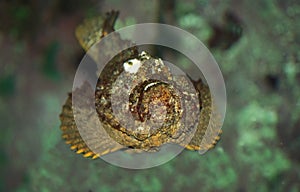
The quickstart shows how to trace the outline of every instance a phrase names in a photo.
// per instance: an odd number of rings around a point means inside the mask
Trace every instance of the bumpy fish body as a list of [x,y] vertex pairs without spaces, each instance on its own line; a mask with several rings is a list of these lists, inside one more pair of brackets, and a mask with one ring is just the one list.
[[[214,126],[208,126],[211,115],[211,98],[209,88],[200,80],[196,82],[184,76],[176,76],[171,73],[169,67],[164,64],[161,59],[155,58],[144,52],[139,53],[137,47],[132,47],[123,51],[114,57],[105,67],[99,76],[96,88],[94,101],[87,101],[83,98],[79,112],[84,113],[88,106],[94,105],[97,111],[98,119],[90,119],[95,117],[84,116],[84,118],[79,121],[90,122],[85,126],[97,128],[99,119],[103,128],[96,131],[92,129],[87,129],[87,134],[91,135],[87,146],[87,140],[82,138],[76,125],[74,118],[74,111],[72,105],[72,96],[70,93],[60,116],[61,122],[61,129],[66,143],[71,145],[71,149],[88,157],[96,158],[102,155],[122,149],[130,148],[137,152],[142,151],[157,151],[163,144],[170,143],[178,144],[190,150],[198,150],[211,148],[219,138],[218,136],[211,139],[205,139],[206,133],[213,134],[218,131]],[[113,27],[118,13],[113,11],[106,15],[106,19],[97,18],[86,22],[78,27],[76,31],[76,35],[81,45],[86,51],[102,38],[114,30]],[[73,93],[85,98],[86,89],[93,89],[85,84],[79,90],[75,90]],[[116,43],[127,43],[129,42],[116,38]],[[97,59],[97,53],[93,52],[94,59]],[[122,97],[128,96],[127,100]]]

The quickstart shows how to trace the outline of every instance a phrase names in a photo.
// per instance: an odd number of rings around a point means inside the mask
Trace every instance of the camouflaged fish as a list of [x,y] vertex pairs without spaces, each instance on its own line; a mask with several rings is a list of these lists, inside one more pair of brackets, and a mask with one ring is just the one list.
[[[181,75],[173,75],[168,66],[165,65],[161,59],[154,57],[143,51],[139,52],[137,47],[133,46],[118,54],[105,66],[98,79],[94,101],[87,101],[84,98],[87,89],[92,89],[87,85],[82,85],[81,90],[75,90],[68,98],[64,106],[60,115],[62,136],[71,149],[84,156],[95,158],[118,150],[131,149],[135,152],[143,151],[146,152],[153,152],[159,150],[161,146],[167,143],[172,143],[180,145],[190,150],[203,150],[212,148],[219,138],[214,136],[219,131],[215,125],[208,126],[211,115],[211,98],[209,88],[201,80],[195,81]],[[101,17],[92,19],[86,21],[76,29],[76,36],[81,46],[86,52],[92,46],[108,34],[114,31],[114,24],[118,16],[118,12],[110,11],[103,20]],[[97,113],[97,117],[85,117],[79,120],[87,123],[87,128],[88,139],[83,139],[76,125],[74,118],[74,111],[72,105],[72,94],[76,94],[83,98],[80,112],[85,112],[87,102],[95,105]],[[111,44],[114,45],[128,43],[128,41],[119,39]],[[92,53],[94,59],[97,59],[97,53]],[[98,123],[100,119],[102,129],[100,129]],[[129,98],[124,100],[124,95]],[[107,50],[95,50],[104,52]],[[88,129],[90,127],[94,127],[94,129]]]

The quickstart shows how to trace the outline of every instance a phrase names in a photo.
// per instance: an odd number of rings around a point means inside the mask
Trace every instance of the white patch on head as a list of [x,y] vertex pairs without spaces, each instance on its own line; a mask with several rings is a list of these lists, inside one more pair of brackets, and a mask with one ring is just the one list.
[[136,73],[140,67],[141,65],[141,61],[137,59],[131,59],[123,63],[124,69],[127,72],[132,73]]

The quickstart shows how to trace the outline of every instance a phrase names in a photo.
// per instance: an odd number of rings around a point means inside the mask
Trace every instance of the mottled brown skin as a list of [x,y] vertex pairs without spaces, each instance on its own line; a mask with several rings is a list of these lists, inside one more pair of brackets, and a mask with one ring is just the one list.
[[[99,149],[97,154],[89,148],[79,133],[74,120],[74,116],[72,108],[72,95],[70,94],[63,108],[60,118],[62,123],[60,127],[63,133],[63,137],[66,141],[76,153],[82,153],[84,157],[89,157],[96,158],[102,155],[122,149],[126,148],[130,148],[143,151],[152,151],[159,150],[159,147],[166,143],[176,143],[190,150],[198,150],[211,148],[219,138],[214,136],[217,131],[214,125],[207,127],[211,116],[211,98],[209,88],[200,80],[193,83],[198,95],[193,95],[187,91],[180,95],[174,91],[178,83],[173,86],[167,83],[170,79],[175,82],[187,82],[181,77],[175,77],[178,79],[172,79],[171,75],[167,68],[163,64],[154,67],[154,70],[162,71],[161,73],[164,79],[159,80],[153,79],[143,79],[143,73],[146,74],[147,66],[154,64],[154,59],[150,58],[148,63],[145,64],[146,68],[141,68],[140,77],[141,82],[131,90],[129,97],[128,107],[136,125],[145,122],[149,122],[153,116],[159,120],[159,116],[155,117],[155,114],[160,114],[160,111],[166,111],[163,121],[162,126],[156,128],[144,126],[142,130],[137,130],[134,128],[139,126],[125,127],[112,112],[111,99],[111,95],[114,94],[113,84],[117,79],[120,74],[124,72],[123,63],[130,59],[141,57],[138,52],[136,47],[132,47],[122,52],[113,58],[102,71],[98,80],[95,95],[95,101],[85,101],[85,89],[92,89],[86,84],[74,92],[82,96],[83,99],[80,112],[84,113],[85,109],[85,102],[94,102],[98,116],[106,133],[116,142],[110,142],[109,138],[102,137],[101,130],[97,135],[97,139],[102,138],[100,143],[96,142],[88,145],[91,147]],[[111,12],[107,14],[101,29],[97,21],[87,22],[77,28],[76,35],[82,47],[86,50],[108,33],[113,32],[113,25],[118,14],[117,12]],[[187,108],[190,111],[198,106],[200,107],[200,113],[195,116],[199,118],[194,119],[191,114],[188,114],[180,107],[186,104],[181,102],[181,98],[187,100],[191,97],[197,98],[197,103],[193,103]],[[190,121],[189,125],[194,122],[199,124],[194,130],[180,126],[180,119],[184,117],[186,121]],[[81,119],[82,121],[89,122],[91,126],[97,127],[94,123],[98,119]],[[90,27],[96,25],[95,31],[85,31],[85,27]],[[129,42],[117,39],[116,43],[127,43]],[[155,106],[153,109],[149,106]],[[93,59],[97,59],[96,55]],[[206,137],[207,133],[210,136]],[[183,84],[178,86],[184,86]]]
[[[176,124],[181,116],[180,105],[180,99],[169,86],[168,84],[155,80],[150,79],[135,87],[130,95],[129,100],[129,109],[133,116],[136,121],[145,122],[150,120],[150,118],[158,114],[162,114],[166,109],[167,115],[165,122],[166,125],[171,124]],[[152,136],[158,133],[158,131],[163,131],[160,129],[151,129],[152,127],[148,130],[138,130],[135,132],[133,132],[133,136],[138,140],[143,141]],[[156,107],[155,111],[151,111],[150,103]],[[164,130],[169,132],[172,136],[172,130]],[[175,110],[177,113],[177,115],[174,115]],[[164,127],[168,129],[169,125]],[[169,101],[172,100],[172,102]]]
[[[170,140],[170,137],[178,127],[176,124],[179,120],[180,116],[180,110],[178,107],[180,100],[172,91],[170,85],[156,80],[151,80],[143,81],[142,85],[138,85],[131,92],[131,96],[128,105],[134,111],[130,111],[137,120],[141,122],[145,121],[147,119],[143,119],[144,114],[147,114],[147,105],[152,102],[154,105],[158,103],[158,101],[162,102],[165,106],[169,105],[168,111],[165,122],[159,129],[152,131],[142,133],[141,131],[137,131],[133,128],[135,124],[131,127],[127,127],[116,118],[111,107],[111,95],[113,91],[113,84],[119,75],[124,72],[122,63],[117,63],[113,60],[119,60],[117,55],[104,69],[100,76],[97,85],[96,96],[96,109],[102,122],[109,126],[105,126],[106,131],[110,136],[112,138],[123,146],[127,146],[136,149],[151,150],[162,145]],[[149,87],[146,91],[141,89],[150,84],[153,84],[155,81],[155,85]],[[143,68],[141,72],[146,74],[147,68]],[[170,102],[170,97],[174,97],[174,101]],[[173,109],[178,112],[176,114],[172,113]],[[121,116],[121,119],[127,119],[126,116]],[[119,85],[118,91],[124,86]],[[122,104],[118,104],[119,108],[121,108]],[[123,99],[121,98],[116,100],[119,101]],[[139,76],[144,77],[141,73]],[[124,79],[123,83],[127,84]]]

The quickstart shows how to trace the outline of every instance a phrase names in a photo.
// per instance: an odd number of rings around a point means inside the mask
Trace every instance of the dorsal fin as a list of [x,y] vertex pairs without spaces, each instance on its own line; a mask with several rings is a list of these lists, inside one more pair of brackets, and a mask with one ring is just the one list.
[[96,17],[85,20],[83,23],[76,28],[75,33],[77,39],[84,50],[87,51],[91,46],[100,41],[100,39],[109,33],[114,31],[114,25],[119,13],[118,11],[112,11],[105,14],[107,15],[104,18],[101,16]]

